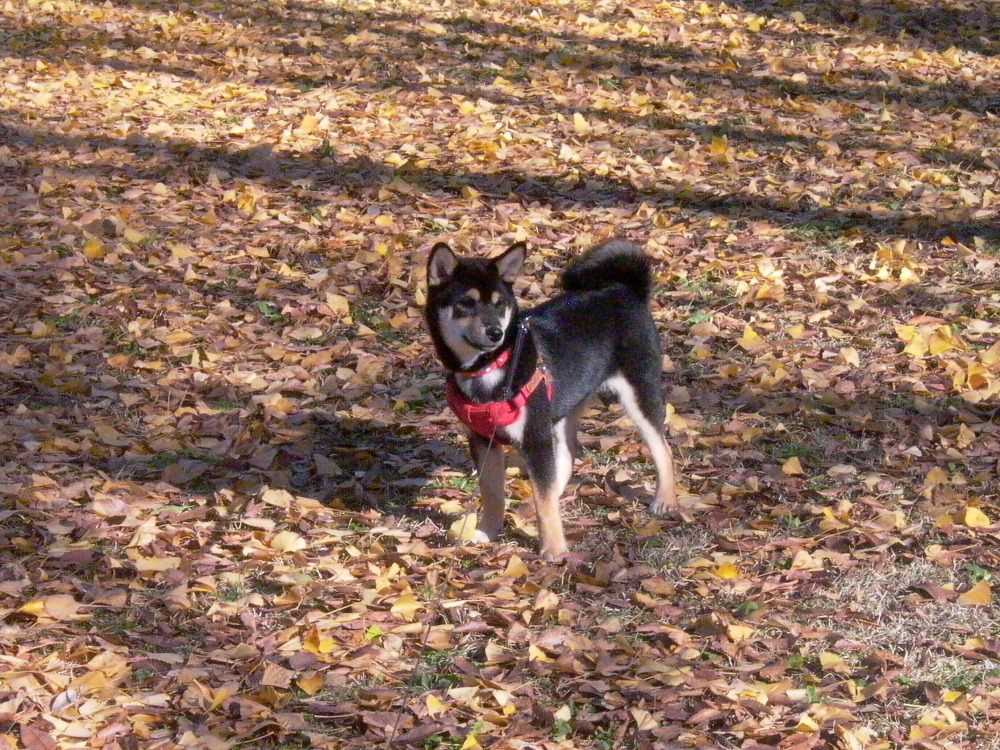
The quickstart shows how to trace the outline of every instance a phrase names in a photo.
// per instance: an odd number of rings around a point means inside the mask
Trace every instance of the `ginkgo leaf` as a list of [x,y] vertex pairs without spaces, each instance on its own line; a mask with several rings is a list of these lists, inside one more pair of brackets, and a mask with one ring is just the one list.
[[512,555],[502,575],[509,578],[521,578],[529,575],[530,571],[520,557],[516,555]]
[[39,617],[47,617],[57,621],[74,619],[82,605],[71,596],[67,595],[53,595],[28,602],[20,608],[21,612]]
[[714,570],[715,575],[724,580],[730,580],[738,578],[740,574],[738,567],[732,563],[727,562],[720,565],[716,568]]
[[957,597],[957,603],[965,605],[988,605],[992,603],[992,591],[986,580],[981,580],[970,589]]
[[424,605],[417,601],[414,595],[411,591],[407,590],[397,598],[391,607],[390,611],[408,621],[412,621],[417,611],[424,608]]
[[298,676],[295,681],[296,685],[302,690],[309,695],[314,695],[321,691],[325,685],[325,679],[322,673],[318,672],[309,672]]
[[766,342],[760,336],[751,326],[747,325],[744,329],[743,334],[737,342],[741,348],[749,352],[753,352],[766,347]]
[[819,657],[820,665],[826,670],[845,674],[850,672],[850,669],[842,657],[837,654],[830,652],[820,652]]
[[281,552],[293,552],[305,549],[308,545],[305,539],[297,533],[289,530],[285,530],[277,533],[273,536],[269,542],[270,547]]
[[428,713],[431,717],[436,718],[447,710],[447,706],[432,693],[428,693],[425,698],[425,702]]
[[737,642],[745,641],[751,638],[755,632],[755,628],[751,626],[736,624],[726,626],[726,632],[728,636],[732,641]]
[[454,521],[449,528],[449,536],[461,542],[467,542],[478,541],[477,522],[477,513],[469,513]]
[[659,727],[660,725],[653,717],[649,711],[638,707],[630,707],[629,712],[636,724],[637,731],[650,731]]
[[994,524],[986,513],[979,508],[970,506],[966,510],[964,516],[964,525],[973,528],[989,528]]
[[783,473],[787,475],[797,475],[806,473],[802,466],[799,457],[793,456],[783,462],[781,469]]

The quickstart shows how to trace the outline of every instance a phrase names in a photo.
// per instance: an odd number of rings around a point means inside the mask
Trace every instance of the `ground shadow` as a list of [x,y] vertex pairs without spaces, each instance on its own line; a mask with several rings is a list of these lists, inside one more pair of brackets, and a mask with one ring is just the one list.
[[943,51],[953,47],[988,56],[1000,54],[1000,12],[994,2],[959,3],[942,0],[904,0],[897,2],[874,0],[840,4],[817,2],[777,2],[770,0],[737,0],[734,4],[767,17],[787,17],[797,11],[802,12],[809,23],[840,28],[891,41],[905,36],[923,46]]
[[823,223],[832,229],[862,226],[878,235],[930,239],[968,240],[976,236],[991,240],[1000,239],[1000,225],[991,217],[965,220],[901,210],[872,211],[819,207],[806,198],[786,200],[738,191],[716,192],[686,184],[665,181],[654,186],[637,186],[628,179],[615,176],[568,177],[532,174],[512,167],[483,172],[403,166],[399,168],[364,157],[341,158],[326,147],[308,154],[241,148],[209,147],[181,139],[136,138],[130,139],[85,135],[64,135],[9,122],[12,112],[0,112],[0,135],[12,142],[19,142],[33,150],[117,150],[139,157],[122,166],[109,159],[71,171],[102,181],[116,177],[173,184],[181,180],[205,180],[213,169],[222,169],[245,178],[284,186],[307,178],[320,187],[333,186],[357,197],[399,179],[424,191],[459,195],[469,186],[489,200],[505,201],[512,196],[525,201],[549,203],[553,208],[636,205],[642,203],[678,205],[693,211],[706,210],[735,219],[766,220],[788,225]]

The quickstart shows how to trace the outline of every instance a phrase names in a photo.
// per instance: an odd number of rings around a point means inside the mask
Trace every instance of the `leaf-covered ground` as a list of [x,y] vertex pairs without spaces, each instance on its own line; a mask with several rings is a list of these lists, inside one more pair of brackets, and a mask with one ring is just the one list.
[[[0,748],[208,748],[600,748],[1000,748],[1000,611],[990,591],[1000,573],[1000,428],[995,419],[1000,389],[1000,7],[989,0],[869,0],[857,3],[614,1],[10,0],[0,6],[0,725]],[[537,559],[527,480],[511,467],[509,531],[501,545],[461,546],[447,532],[474,509],[474,486],[420,318],[424,251],[437,238],[485,255],[523,238],[535,248],[520,290],[529,302],[551,294],[559,267],[585,246],[618,232],[644,244],[656,261],[671,435],[693,524],[655,520],[645,510],[653,473],[620,410],[597,408],[584,420],[586,452],[564,504],[571,544],[586,562],[554,567]]]

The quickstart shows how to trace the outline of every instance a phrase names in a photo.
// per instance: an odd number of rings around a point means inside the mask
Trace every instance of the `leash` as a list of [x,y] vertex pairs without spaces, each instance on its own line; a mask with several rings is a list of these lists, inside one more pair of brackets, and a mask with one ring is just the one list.
[[[526,317],[519,322],[512,353],[509,363],[509,368],[505,378],[504,391],[507,400],[512,399],[513,377],[523,346],[525,336],[528,332]],[[435,602],[435,609],[426,620],[420,644],[420,653],[426,651],[432,624],[441,614],[439,597]],[[394,746],[403,711],[402,707],[397,711],[391,730],[387,735],[384,747],[389,750]],[[493,431],[478,466],[476,468],[478,475],[481,479],[484,466],[494,443],[496,431]],[[419,671],[415,662],[406,683],[407,691],[412,688]],[[470,514],[465,513],[459,533],[459,543],[465,537]],[[448,567],[449,578],[454,569],[455,563],[455,557],[453,556]]]

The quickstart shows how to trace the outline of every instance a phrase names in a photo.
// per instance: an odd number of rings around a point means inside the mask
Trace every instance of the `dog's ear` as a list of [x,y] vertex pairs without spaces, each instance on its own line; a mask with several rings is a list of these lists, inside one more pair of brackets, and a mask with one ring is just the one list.
[[457,266],[457,258],[447,243],[439,242],[433,246],[428,262],[427,271],[427,282],[429,286],[438,286],[445,283],[452,277]]
[[504,253],[493,260],[492,263],[496,268],[501,279],[508,283],[513,284],[519,274],[525,259],[527,251],[527,245],[523,242],[517,242],[509,247]]

